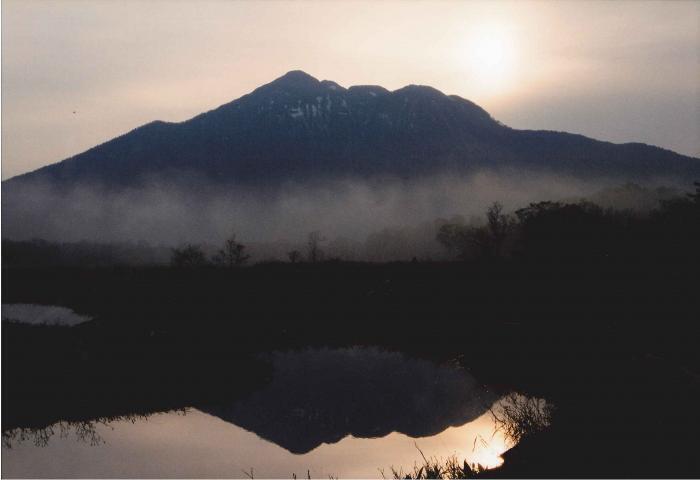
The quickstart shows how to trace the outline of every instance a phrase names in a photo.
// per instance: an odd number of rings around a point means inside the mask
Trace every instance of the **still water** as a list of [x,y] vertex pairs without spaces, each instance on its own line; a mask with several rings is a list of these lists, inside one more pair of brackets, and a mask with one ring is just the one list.
[[2,449],[2,477],[243,477],[252,472],[255,478],[305,476],[308,470],[312,477],[373,478],[381,476],[380,468],[391,478],[390,467],[408,469],[421,460],[421,453],[440,458],[456,455],[459,459],[493,468],[502,462],[500,455],[511,446],[495,425],[489,409],[500,400],[463,369],[450,365],[437,365],[431,362],[373,348],[348,348],[297,351],[268,355],[274,366],[274,377],[267,386],[237,401],[222,405],[202,405],[182,411],[155,414],[144,418],[95,424],[89,438],[77,434],[74,428],[53,427],[54,435],[45,438],[45,444],[37,445],[32,437],[11,440]]
[[34,325],[73,326],[90,320],[89,316],[80,315],[65,307],[30,304],[3,304],[0,308],[3,322],[7,321]]

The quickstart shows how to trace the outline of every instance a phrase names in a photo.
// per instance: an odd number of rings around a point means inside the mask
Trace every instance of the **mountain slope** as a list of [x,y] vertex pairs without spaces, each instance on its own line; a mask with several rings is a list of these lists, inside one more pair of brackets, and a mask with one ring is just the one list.
[[346,89],[331,81],[320,81],[300,71],[293,71],[234,101],[180,123],[153,122],[68,159],[6,181],[11,184],[40,180],[60,187],[85,183],[117,188],[136,185],[155,178],[258,185],[313,178],[391,176],[409,178],[436,172],[468,172],[483,168],[496,169],[509,168],[545,171],[579,177],[619,177],[626,180],[650,179],[655,177],[700,178],[700,160],[644,144],[614,144],[562,132],[515,130],[502,125],[477,105],[457,96],[448,96],[430,87],[411,85],[392,92],[378,86],[357,86]]

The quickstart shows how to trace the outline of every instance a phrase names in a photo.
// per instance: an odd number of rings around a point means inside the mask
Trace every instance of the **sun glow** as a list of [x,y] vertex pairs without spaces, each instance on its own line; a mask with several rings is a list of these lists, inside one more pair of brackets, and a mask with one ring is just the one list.
[[488,469],[492,469],[500,467],[505,462],[501,455],[505,452],[512,446],[500,432],[494,432],[494,434],[486,440],[480,434],[473,444],[473,448],[469,458],[469,463]]
[[509,29],[502,25],[484,25],[472,31],[467,40],[464,48],[467,60],[467,67],[471,79],[485,90],[503,90],[513,78],[516,60],[516,51],[514,38]]

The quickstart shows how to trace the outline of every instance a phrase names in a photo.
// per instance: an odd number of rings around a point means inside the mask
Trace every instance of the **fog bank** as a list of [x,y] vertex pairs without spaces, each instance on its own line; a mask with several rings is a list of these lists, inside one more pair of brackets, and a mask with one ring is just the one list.
[[3,238],[18,240],[40,238],[51,241],[89,241],[102,242],[145,241],[155,244],[176,245],[184,242],[219,243],[234,231],[243,242],[300,242],[310,231],[319,230],[330,238],[340,237],[361,242],[371,233],[389,227],[414,225],[440,217],[480,215],[491,202],[500,201],[507,210],[520,207],[532,201],[580,197],[600,189],[602,185],[547,175],[481,173],[464,177],[441,175],[419,180],[342,180],[310,184],[287,184],[273,192],[238,186],[198,188],[161,184],[115,192],[88,185],[78,185],[68,191],[59,191],[47,185],[4,185],[2,204]]

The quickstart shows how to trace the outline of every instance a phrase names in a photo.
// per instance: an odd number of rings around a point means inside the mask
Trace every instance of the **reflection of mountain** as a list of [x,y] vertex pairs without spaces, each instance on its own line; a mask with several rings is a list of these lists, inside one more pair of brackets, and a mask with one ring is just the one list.
[[324,443],[334,443],[348,435],[359,437],[380,437],[396,431],[415,437],[434,435],[451,426],[458,426],[473,420],[485,412],[495,398],[485,390],[466,372],[456,368],[436,365],[427,361],[407,358],[401,354],[363,348],[308,351],[289,353],[277,353],[272,356],[276,374],[269,385],[243,400],[227,406],[198,407],[203,411],[251,431],[263,438],[273,442],[294,453],[305,453]]

